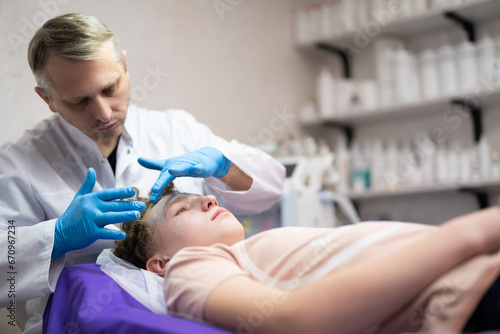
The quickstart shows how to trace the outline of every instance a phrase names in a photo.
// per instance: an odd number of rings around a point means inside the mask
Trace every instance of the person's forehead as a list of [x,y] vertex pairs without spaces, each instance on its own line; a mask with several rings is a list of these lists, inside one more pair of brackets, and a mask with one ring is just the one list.
[[195,197],[199,197],[200,195],[193,194],[189,193],[185,193],[177,192],[179,193],[174,193],[166,195],[165,197],[165,201],[164,208],[167,209],[171,206],[175,204],[184,200],[188,200],[190,198]]

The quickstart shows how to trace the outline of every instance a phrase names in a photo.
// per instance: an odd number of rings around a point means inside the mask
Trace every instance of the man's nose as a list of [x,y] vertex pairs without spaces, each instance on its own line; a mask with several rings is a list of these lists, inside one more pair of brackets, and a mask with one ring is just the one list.
[[211,195],[205,195],[207,196],[203,196],[203,202],[202,207],[204,211],[208,211],[213,206],[218,206],[218,203],[215,196]]
[[100,121],[104,123],[110,122],[112,114],[112,110],[105,98],[101,97],[97,97],[95,100],[94,111],[95,118]]

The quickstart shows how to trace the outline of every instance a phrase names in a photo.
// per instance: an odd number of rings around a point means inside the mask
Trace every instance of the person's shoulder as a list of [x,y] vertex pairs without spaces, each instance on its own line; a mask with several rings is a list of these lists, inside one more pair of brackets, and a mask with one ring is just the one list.
[[57,115],[53,115],[53,116],[42,120],[36,124],[33,128],[25,130],[20,138],[13,142],[7,142],[0,146],[0,154],[4,155],[10,152],[17,152],[32,151],[36,150],[36,143],[46,140],[46,137],[50,135],[58,126],[58,122]]

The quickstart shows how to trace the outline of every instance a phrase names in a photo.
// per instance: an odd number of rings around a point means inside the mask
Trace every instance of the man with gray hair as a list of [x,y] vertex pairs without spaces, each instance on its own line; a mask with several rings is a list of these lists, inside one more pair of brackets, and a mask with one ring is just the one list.
[[48,20],[36,33],[29,45],[28,60],[37,82],[36,92],[55,114],[37,125],[14,144],[8,143],[0,148],[0,195],[1,265],[3,276],[0,285],[2,291],[12,290],[12,294],[4,293],[0,298],[0,308],[25,301],[29,318],[26,324],[26,333],[41,332],[43,311],[49,294],[53,291],[61,270],[67,265],[94,262],[101,249],[113,247],[113,240],[122,239],[125,234],[114,225],[136,219],[144,208],[143,203],[119,200],[134,196],[133,185],[143,194],[151,193],[151,201],[155,202],[166,186],[176,177],[176,187],[181,191],[203,194],[214,194],[220,202],[237,213],[257,213],[270,208],[280,197],[284,179],[284,167],[265,153],[234,141],[229,142],[213,134],[208,127],[197,122],[193,116],[182,110],[153,111],[130,105],[130,88],[125,51],[120,49],[116,39],[109,29],[95,17],[84,14],[67,14]]

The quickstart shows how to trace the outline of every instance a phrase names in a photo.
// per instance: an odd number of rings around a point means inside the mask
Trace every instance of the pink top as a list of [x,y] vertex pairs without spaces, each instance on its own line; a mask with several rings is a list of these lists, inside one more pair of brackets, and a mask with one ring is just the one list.
[[[294,227],[279,228],[266,231],[230,246],[219,244],[208,247],[189,247],[178,252],[171,260],[165,276],[165,298],[168,311],[204,320],[204,306],[211,292],[219,285],[233,277],[244,276],[264,283],[277,289],[288,290],[294,289],[326,275],[353,265],[397,250],[401,247],[417,240],[436,227],[422,224],[383,222],[368,222],[331,229]],[[496,278],[500,270],[500,252],[476,257],[457,266],[440,277],[402,310],[376,327],[375,333],[390,333],[426,331],[460,331],[486,291]]]

